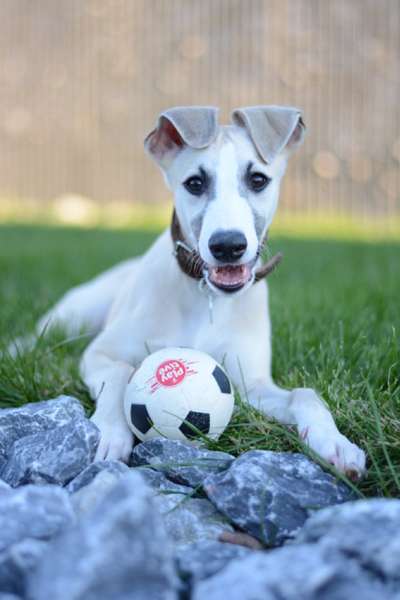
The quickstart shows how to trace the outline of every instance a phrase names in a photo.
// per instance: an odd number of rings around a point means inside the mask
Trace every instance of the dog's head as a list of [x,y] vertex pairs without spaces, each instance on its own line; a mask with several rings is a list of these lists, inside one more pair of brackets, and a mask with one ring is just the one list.
[[255,267],[264,237],[271,223],[277,206],[280,184],[291,151],[300,144],[304,136],[305,127],[298,109],[288,107],[258,106],[233,110],[231,125],[219,126],[217,118],[218,110],[212,107],[178,107],[165,111],[160,115],[157,127],[145,139],[145,148],[160,167],[168,186],[174,194],[177,215],[187,241],[200,255],[205,264],[205,279],[213,291],[221,293],[230,293],[245,289],[250,286],[254,278]]

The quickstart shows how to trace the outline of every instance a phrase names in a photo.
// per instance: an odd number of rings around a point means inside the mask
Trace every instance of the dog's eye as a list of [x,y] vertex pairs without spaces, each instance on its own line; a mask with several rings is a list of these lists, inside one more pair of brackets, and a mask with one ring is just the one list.
[[260,192],[265,189],[271,180],[270,178],[263,174],[258,172],[254,172],[249,174],[248,179],[248,184],[251,190],[255,192]]
[[206,185],[204,179],[199,176],[191,176],[183,183],[184,187],[192,194],[198,196],[202,195],[205,190]]

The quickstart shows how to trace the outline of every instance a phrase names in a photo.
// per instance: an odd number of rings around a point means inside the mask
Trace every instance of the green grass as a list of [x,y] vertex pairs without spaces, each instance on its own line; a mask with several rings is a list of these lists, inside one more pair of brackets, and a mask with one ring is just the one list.
[[[368,453],[368,475],[359,486],[360,492],[367,495],[400,496],[399,300],[400,296],[399,257],[400,244],[392,243],[374,243],[278,238],[272,236],[271,249],[284,251],[285,261],[269,279],[273,330],[273,370],[277,382],[285,387],[314,386],[326,399],[342,432],[361,445]],[[134,230],[130,231],[88,230],[15,225],[0,227],[0,340],[4,344],[14,336],[23,334],[32,328],[35,319],[67,289],[126,257],[142,252],[151,242],[157,232]],[[78,362],[86,339],[64,342],[54,334],[49,340],[42,340],[35,352],[15,361],[4,357],[0,365],[0,406],[6,407],[53,397],[61,392],[76,395],[90,412],[92,405],[84,385],[78,376]],[[250,449],[299,450],[302,445],[289,430],[266,420],[239,399],[237,412],[223,437],[211,446],[237,454]]]

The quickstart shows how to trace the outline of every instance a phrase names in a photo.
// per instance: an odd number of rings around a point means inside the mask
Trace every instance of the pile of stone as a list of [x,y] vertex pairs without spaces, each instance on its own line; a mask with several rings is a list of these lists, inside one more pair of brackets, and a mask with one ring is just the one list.
[[190,600],[283,600],[400,599],[400,501],[379,499],[356,501],[348,488],[301,454],[252,451],[238,457],[160,438],[135,446],[129,466],[115,461],[93,462],[99,435],[77,400],[64,396],[53,400],[0,411],[0,600]]

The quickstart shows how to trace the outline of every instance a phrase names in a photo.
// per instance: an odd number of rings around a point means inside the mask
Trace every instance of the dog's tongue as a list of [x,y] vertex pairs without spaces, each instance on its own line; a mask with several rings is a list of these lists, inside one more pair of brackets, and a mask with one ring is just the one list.
[[250,279],[251,273],[250,267],[247,265],[226,265],[228,266],[214,267],[210,267],[209,275],[211,282],[218,286],[231,287],[235,287],[239,285],[244,285]]

